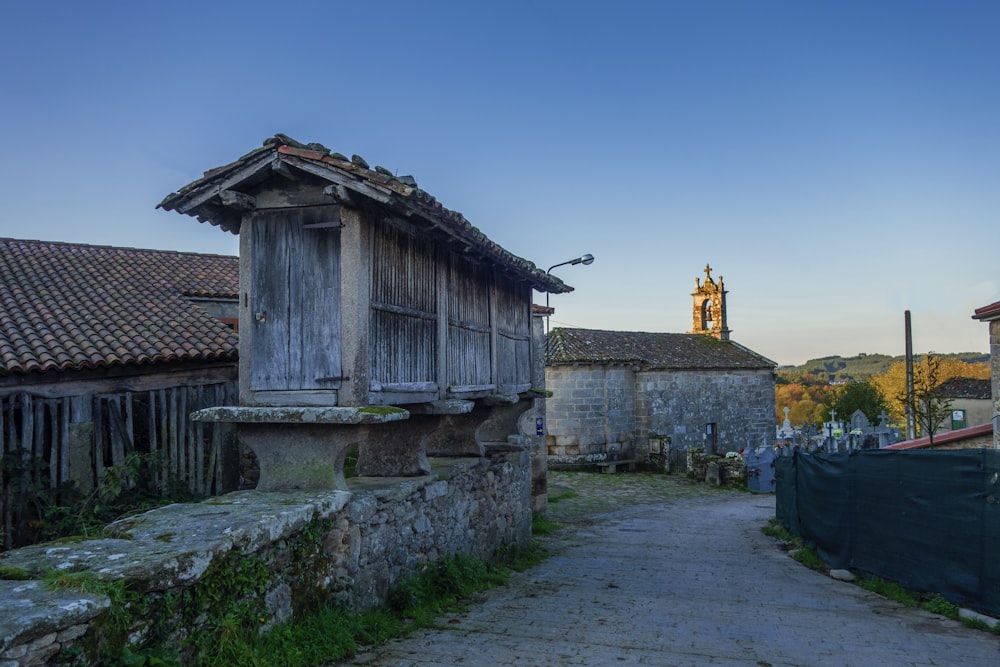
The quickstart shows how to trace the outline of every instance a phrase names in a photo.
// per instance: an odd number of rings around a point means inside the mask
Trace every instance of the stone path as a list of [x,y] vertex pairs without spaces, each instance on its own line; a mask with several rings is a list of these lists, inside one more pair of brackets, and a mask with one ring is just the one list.
[[1000,665],[1000,636],[966,628],[960,623],[901,605],[799,566],[759,530],[774,513],[774,498],[708,488],[671,475],[604,475],[556,472],[550,478],[551,518],[568,526],[544,540],[555,555],[529,571],[512,575],[508,586],[488,592],[466,611],[442,619],[441,628],[423,630],[362,655],[344,664],[401,667],[613,665],[840,666]]

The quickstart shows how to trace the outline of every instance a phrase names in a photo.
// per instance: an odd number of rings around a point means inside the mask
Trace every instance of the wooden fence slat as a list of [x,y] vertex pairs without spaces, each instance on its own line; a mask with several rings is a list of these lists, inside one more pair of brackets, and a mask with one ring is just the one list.
[[26,452],[30,453],[33,431],[33,410],[30,396],[23,392],[20,396],[22,422],[21,427],[21,436],[19,448],[21,453],[23,457]]
[[133,396],[132,392],[126,392],[124,396],[125,410],[125,416],[123,437],[126,448],[126,453],[135,452],[134,424],[133,405]]
[[159,420],[160,436],[159,441],[162,452],[162,457],[163,475],[160,483],[165,484],[168,479],[172,476],[173,467],[173,463],[170,457],[169,444],[169,409],[165,390],[161,389],[157,391],[157,399],[159,406]]
[[71,416],[71,402],[69,398],[63,398],[61,401],[61,418],[59,428],[59,483],[68,483],[71,479],[70,427],[69,427]]
[[123,437],[125,426],[118,395],[112,395],[107,398],[108,418],[108,429],[111,446],[112,462],[112,466],[119,466],[124,464],[125,458],[125,446]]
[[36,400],[32,399],[33,425],[31,440],[31,448],[29,458],[31,465],[33,484],[39,489],[42,483],[43,470],[39,464],[45,461],[44,452],[44,432],[45,424],[44,405],[42,400]]
[[177,423],[178,417],[177,393],[175,388],[171,388],[167,390],[167,396],[169,400],[169,412],[168,419],[169,427],[168,431],[169,435],[169,456],[172,475],[178,479],[182,479],[182,473],[178,453]]
[[156,418],[156,393],[154,389],[147,392],[148,412],[147,420],[148,424],[149,451],[154,464],[153,475],[154,482],[158,488],[163,489],[163,469],[165,462],[158,456]]
[[[13,545],[11,506],[11,488],[5,479],[0,481],[3,487],[0,496],[0,502],[2,502],[2,514],[3,536],[2,544],[5,549],[10,549]],[[6,400],[0,397],[0,437],[4,441],[0,451],[0,455],[5,455],[13,451],[13,438],[8,436],[8,432],[5,429],[5,422],[11,426],[11,435],[13,431],[13,416],[6,410],[11,409],[12,400]]]
[[99,487],[102,482],[104,474],[104,426],[102,401],[101,397],[95,395],[93,399],[93,412],[92,410],[94,435],[93,444],[94,448],[93,455],[96,476],[95,485]]
[[48,456],[50,489],[54,490],[58,487],[59,479],[59,455],[60,451],[59,442],[59,437],[61,433],[59,422],[58,407],[60,403],[59,399],[51,399],[42,401],[44,409],[48,410],[49,414],[49,456]]
[[187,392],[185,387],[181,387],[177,389],[177,441],[179,449],[178,453],[181,466],[181,479],[188,483],[189,489],[191,484],[191,470],[188,464],[187,409]]

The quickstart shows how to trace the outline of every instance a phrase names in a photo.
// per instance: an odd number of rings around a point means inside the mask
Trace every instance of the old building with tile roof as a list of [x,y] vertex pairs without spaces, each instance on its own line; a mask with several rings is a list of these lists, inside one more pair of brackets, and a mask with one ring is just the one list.
[[614,458],[676,466],[688,448],[701,447],[714,454],[774,445],[774,362],[715,332],[685,334],[558,328],[551,331],[547,348],[546,386],[553,394],[546,404],[550,464],[598,464]]
[[210,306],[236,301],[238,293],[238,258],[212,255],[0,238],[0,394],[37,383],[62,382],[95,371],[98,375],[148,373],[152,366],[223,364],[231,365],[237,358],[237,338],[233,328],[209,313]]
[[[162,475],[188,482],[194,490],[204,491],[236,486],[234,480],[222,483],[220,448],[224,442],[190,426],[187,417],[191,410],[218,404],[235,396],[238,360],[235,307],[238,296],[238,258],[225,256],[0,238],[0,409],[2,452],[33,460],[47,467],[47,479],[53,487],[72,481],[84,492],[98,484],[106,467],[121,465],[132,450],[164,456]],[[7,521],[11,507],[0,507]]]

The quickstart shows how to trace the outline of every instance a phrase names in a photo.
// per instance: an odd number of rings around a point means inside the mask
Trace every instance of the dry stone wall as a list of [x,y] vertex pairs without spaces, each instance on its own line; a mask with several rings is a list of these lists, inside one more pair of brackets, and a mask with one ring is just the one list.
[[[458,553],[487,557],[502,546],[527,543],[531,535],[531,465],[527,451],[484,458],[432,459],[432,475],[402,479],[357,478],[350,481],[351,490],[320,494],[243,491],[195,504],[173,505],[111,524],[101,539],[38,545],[0,555],[0,610],[0,667],[25,667],[52,663],[69,654],[78,655],[79,664],[99,664],[94,648],[108,626],[109,595],[53,589],[41,580],[43,572],[58,572],[127,592],[130,622],[121,636],[134,645],[165,639],[176,646],[195,635],[212,618],[213,608],[238,603],[257,614],[264,630],[290,618],[294,612],[331,600],[353,608],[367,608],[384,603],[396,585],[427,562]],[[235,578],[245,582],[243,588],[230,585]]]

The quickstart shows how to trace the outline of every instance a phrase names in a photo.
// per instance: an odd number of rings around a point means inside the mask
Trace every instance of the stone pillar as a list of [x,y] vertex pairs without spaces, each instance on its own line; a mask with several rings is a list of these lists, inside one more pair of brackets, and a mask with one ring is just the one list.
[[546,357],[546,343],[543,316],[532,316],[532,344],[531,381],[533,389],[540,391],[543,397],[534,400],[531,409],[524,413],[519,421],[519,429],[530,452],[532,508],[533,512],[545,512],[547,508],[547,456],[546,401],[544,397],[546,391],[545,369]]

